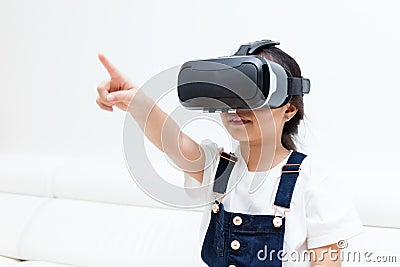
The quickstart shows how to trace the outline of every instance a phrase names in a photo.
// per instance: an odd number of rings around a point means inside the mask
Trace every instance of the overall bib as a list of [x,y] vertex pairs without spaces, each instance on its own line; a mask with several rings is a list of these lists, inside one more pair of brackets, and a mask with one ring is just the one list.
[[[285,214],[289,209],[292,196],[296,181],[300,171],[300,165],[306,155],[293,150],[287,162],[282,168],[282,174],[279,183],[273,206],[275,210],[274,215],[257,215],[229,212],[224,209],[224,205],[216,199],[212,207],[210,222],[203,243],[201,253],[201,257],[206,264],[211,267],[256,267],[261,266],[282,267],[282,254],[278,253],[283,250],[283,246],[285,230]],[[225,195],[226,189],[230,174],[237,158],[233,153],[222,152],[220,155],[220,160],[215,178],[213,192]],[[284,211],[282,215],[277,215],[278,208]]]

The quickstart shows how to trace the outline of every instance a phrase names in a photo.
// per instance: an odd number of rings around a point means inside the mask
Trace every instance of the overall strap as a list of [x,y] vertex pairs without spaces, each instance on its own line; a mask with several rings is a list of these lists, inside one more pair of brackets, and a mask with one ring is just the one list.
[[213,191],[217,193],[224,194],[226,190],[229,179],[230,176],[235,163],[238,159],[234,154],[233,152],[229,153],[223,152],[220,153],[220,158],[217,169],[214,181],[213,187]]
[[274,201],[274,205],[282,207],[289,209],[291,201],[292,196],[299,173],[301,169],[300,166],[302,162],[307,155],[301,153],[294,150],[289,157],[288,161],[282,168],[282,173],[277,192]]

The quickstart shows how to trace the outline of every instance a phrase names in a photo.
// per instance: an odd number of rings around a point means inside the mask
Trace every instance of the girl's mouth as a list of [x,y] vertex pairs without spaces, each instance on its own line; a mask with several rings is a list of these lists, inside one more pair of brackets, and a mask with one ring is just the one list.
[[251,122],[251,120],[250,120],[244,116],[243,115],[237,114],[233,113],[235,114],[232,114],[229,120],[230,124],[235,125],[243,125]]

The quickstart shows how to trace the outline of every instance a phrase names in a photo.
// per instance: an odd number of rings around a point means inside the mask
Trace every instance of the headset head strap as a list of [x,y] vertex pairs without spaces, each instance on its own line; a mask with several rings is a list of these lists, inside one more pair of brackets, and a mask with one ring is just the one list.
[[256,50],[258,50],[262,48],[266,48],[281,44],[279,42],[270,40],[261,40],[259,41],[252,42],[245,44],[241,45],[237,52],[233,55],[236,56],[242,56],[254,54]]

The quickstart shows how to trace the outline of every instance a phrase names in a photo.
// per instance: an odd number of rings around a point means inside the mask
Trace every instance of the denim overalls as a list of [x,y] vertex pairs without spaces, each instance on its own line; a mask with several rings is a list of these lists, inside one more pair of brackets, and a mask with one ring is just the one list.
[[[282,255],[277,252],[283,251],[283,245],[285,229],[285,212],[289,210],[292,196],[296,181],[299,174],[301,164],[306,155],[293,150],[287,162],[282,168],[282,173],[273,205],[275,210],[274,215],[257,215],[229,212],[224,209],[224,205],[216,199],[212,207],[210,222],[203,243],[201,253],[201,257],[206,264],[211,267],[233,267],[282,266]],[[214,182],[214,193],[225,194],[228,179],[237,158],[233,153],[222,152],[220,155],[220,160]],[[283,216],[277,215],[277,208],[284,209]]]

